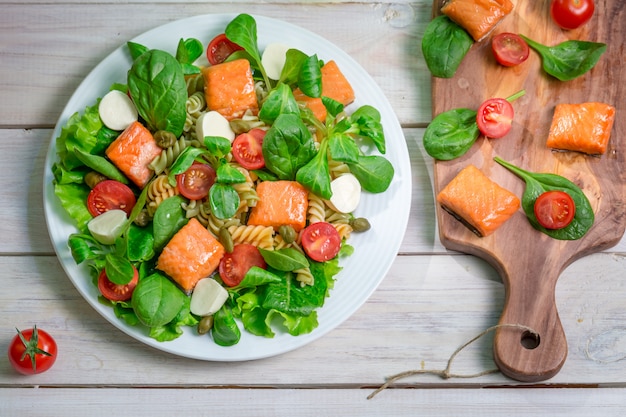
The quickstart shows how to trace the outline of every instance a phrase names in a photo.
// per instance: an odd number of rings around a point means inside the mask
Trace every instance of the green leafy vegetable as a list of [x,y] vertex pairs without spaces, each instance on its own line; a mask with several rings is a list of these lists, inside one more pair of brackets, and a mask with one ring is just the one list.
[[[493,159],[525,181],[526,187],[522,199],[522,207],[529,221],[534,228],[556,239],[563,240],[577,240],[584,236],[594,223],[594,215],[593,210],[589,201],[581,189],[572,182],[565,178],[556,174],[544,173],[534,173],[524,170],[497,157]],[[540,225],[534,213],[534,204],[537,198],[543,193],[552,190],[559,190],[567,192],[573,199],[576,207],[575,216],[571,223],[567,226],[561,229],[546,229]]]
[[457,24],[444,15],[440,15],[432,20],[427,26],[422,41],[422,52],[427,65],[433,76],[441,78],[449,78],[453,77],[462,61],[474,42],[470,35]]
[[215,343],[221,346],[231,346],[236,344],[239,342],[241,335],[239,328],[235,320],[231,309],[225,304],[214,316],[214,324],[212,330],[212,335]]
[[477,111],[465,108],[457,108],[441,113],[434,118],[425,131],[423,139],[424,148],[429,155],[436,159],[443,160],[451,160],[459,157],[466,153],[476,141],[480,134],[476,121]]
[[144,278],[140,279],[132,295],[132,307],[138,318],[143,324],[149,327],[157,327],[162,326],[174,320],[185,304],[186,297],[182,291],[166,277],[157,272]]
[[552,47],[546,46],[524,36],[520,35],[529,45],[541,55],[543,64],[544,71],[562,81],[568,81],[583,75],[594,67],[602,55],[606,50],[606,44],[593,42],[574,40],[569,40]]

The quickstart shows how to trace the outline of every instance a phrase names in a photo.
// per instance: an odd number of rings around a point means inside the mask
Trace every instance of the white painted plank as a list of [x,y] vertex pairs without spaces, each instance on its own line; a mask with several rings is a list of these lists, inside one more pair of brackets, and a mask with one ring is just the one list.
[[[143,32],[169,22],[192,16],[211,13],[251,13],[284,20],[314,32],[334,43],[361,64],[380,86],[396,111],[402,123],[426,123],[431,119],[430,75],[426,69],[420,50],[420,39],[425,23],[430,19],[431,7],[424,2],[402,8],[398,5],[379,3],[317,4],[310,3],[288,4],[272,7],[259,3],[186,3],[182,6],[173,2],[116,4],[99,2],[79,5],[49,3],[34,5],[14,3],[3,5],[0,17],[0,37],[2,41],[0,75],[3,85],[0,103],[0,127],[38,127],[55,125],[61,111],[78,85],[93,68],[112,51]],[[178,39],[173,38],[172,53]]]
[[[464,255],[400,256],[378,289],[354,315],[329,334],[302,348],[273,358],[241,363],[215,363],[185,359],[144,346],[115,328],[91,308],[80,296],[66,277],[54,257],[44,256],[0,257],[0,268],[3,272],[0,300],[3,310],[0,329],[0,351],[5,351],[15,327],[24,328],[36,324],[56,336],[60,348],[59,360],[49,372],[26,379],[11,372],[7,361],[0,361],[0,386],[130,385],[164,387],[179,385],[192,386],[310,387],[380,386],[388,376],[412,369],[443,370],[449,357],[457,348],[497,322],[503,305],[504,291],[500,279],[492,268],[474,257]],[[613,254],[595,254],[574,263],[565,271],[557,286],[556,300],[569,345],[569,356],[561,372],[542,386],[551,386],[565,384],[626,386],[626,311],[623,307],[626,291],[623,277],[626,266],[626,257]],[[397,382],[398,386],[437,387],[478,387],[519,384],[498,373],[473,379],[443,379],[434,375],[419,375]],[[489,334],[468,347],[454,362],[453,373],[470,374],[493,368],[491,346],[493,334]]]

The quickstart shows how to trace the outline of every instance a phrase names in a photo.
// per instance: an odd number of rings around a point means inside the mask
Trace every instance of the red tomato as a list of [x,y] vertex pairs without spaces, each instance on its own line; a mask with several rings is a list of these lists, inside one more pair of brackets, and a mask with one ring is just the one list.
[[233,142],[232,147],[233,158],[244,168],[249,170],[260,169],[264,167],[265,163],[262,151],[262,144],[266,131],[262,129],[256,128],[238,135]]
[[493,37],[491,45],[492,47],[492,51],[497,62],[504,66],[514,66],[522,63],[528,58],[530,51],[528,44],[519,35],[512,33],[504,32]]
[[575,215],[575,204],[572,198],[568,193],[561,191],[548,191],[541,194],[536,200],[534,206],[534,213],[540,225],[547,229],[560,229],[565,227],[571,223]]
[[94,217],[113,209],[120,209],[130,214],[136,202],[136,198],[132,190],[124,184],[115,180],[105,180],[98,183],[89,193],[87,201],[88,210]]
[[319,262],[325,262],[335,257],[339,252],[341,245],[341,238],[334,226],[326,222],[317,222],[308,226],[303,230],[301,238],[303,248],[307,255],[312,259]]
[[232,53],[239,50],[243,50],[243,48],[228,39],[224,33],[216,36],[209,44],[207,48],[207,58],[210,63],[214,65],[224,62]]
[[500,138],[506,135],[511,130],[514,113],[513,107],[506,99],[498,98],[493,98],[485,101],[479,108],[477,114],[477,124],[480,131],[483,135],[489,138]]
[[594,0],[552,0],[550,8],[550,13],[553,20],[559,27],[568,30],[575,29],[581,26],[590,20],[595,10]]
[[183,196],[191,200],[197,200],[205,198],[208,194],[210,188],[212,187],[216,180],[216,171],[209,165],[195,162],[189,169],[176,177],[178,189]]
[[34,328],[23,331],[18,330],[18,334],[13,338],[9,346],[8,353],[10,363],[17,372],[26,375],[41,373],[49,369],[55,363],[57,356],[57,344],[50,334],[43,330],[38,330],[35,325]]
[[266,263],[257,247],[250,244],[236,244],[231,253],[226,253],[222,258],[219,265],[219,275],[226,286],[233,287],[239,284],[243,279],[250,268],[256,266],[266,270],[267,266]]
[[102,270],[98,279],[98,289],[103,296],[109,300],[114,301],[125,301],[130,299],[135,288],[138,283],[138,270],[133,266],[134,273],[133,277],[129,283],[122,285],[113,283],[107,276],[104,267]]

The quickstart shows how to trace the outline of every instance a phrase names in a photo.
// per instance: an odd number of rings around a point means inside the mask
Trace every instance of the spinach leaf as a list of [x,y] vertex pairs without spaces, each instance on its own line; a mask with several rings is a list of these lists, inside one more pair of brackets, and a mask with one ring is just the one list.
[[[556,239],[563,240],[576,240],[584,236],[588,230],[592,227],[595,218],[593,210],[589,201],[581,189],[572,182],[565,178],[556,174],[544,173],[534,173],[524,170],[509,163],[495,156],[494,160],[512,172],[525,181],[526,187],[522,197],[522,207],[529,221],[534,228]],[[534,204],[537,198],[543,193],[552,190],[559,190],[568,193],[574,201],[576,209],[574,218],[569,225],[561,229],[554,230],[545,228],[540,225],[534,213]]]
[[311,160],[316,153],[315,143],[310,132],[299,116],[291,114],[281,114],[277,118],[272,126],[267,132],[264,138],[262,146],[262,150],[267,169],[274,173],[280,179],[287,180],[291,180],[295,179],[296,173],[301,167]]
[[288,49],[286,53],[286,58],[284,67],[283,67],[279,81],[279,84],[282,83],[292,86],[292,85],[297,84],[301,69],[304,63],[309,57],[301,51],[294,49]]
[[212,335],[215,343],[221,346],[231,346],[237,344],[241,338],[241,333],[234,318],[231,308],[225,304],[214,316],[214,324],[212,330]]
[[300,109],[291,89],[287,84],[279,84],[276,88],[270,91],[263,103],[258,115],[259,119],[268,124],[272,124],[280,114],[290,114],[299,115]]
[[178,287],[162,274],[158,273],[154,273],[140,280],[133,292],[131,303],[136,315],[143,324],[149,327],[155,327],[162,326],[172,321],[178,314],[185,304],[185,295]]
[[145,46],[134,42],[129,41],[128,43],[127,41],[127,46],[131,55],[131,57],[133,61],[135,60],[141,55],[149,49]]
[[340,134],[334,134],[328,139],[329,143],[329,149],[332,159],[338,161],[352,163],[357,163],[360,153],[358,146],[352,138],[346,135]]
[[212,213],[219,219],[228,219],[234,216],[240,204],[240,197],[236,190],[229,184],[216,183],[209,189],[209,199]]
[[264,287],[265,291],[262,303],[262,307],[269,310],[273,309],[287,314],[299,316],[306,316],[314,312],[315,309],[323,305],[327,287],[327,281],[321,277],[315,276],[314,284],[303,286],[295,279],[295,275],[290,272],[283,272],[277,271],[277,274],[282,274],[283,278],[279,283],[271,283]]
[[541,55],[543,64],[544,71],[562,81],[568,81],[583,75],[594,67],[602,55],[606,50],[606,44],[593,42],[574,40],[569,40],[561,43],[555,46],[549,47],[532,40],[520,34],[521,37],[536,51]]
[[320,98],[322,94],[322,78],[320,64],[317,55],[313,55],[306,58],[302,64],[298,76],[298,86],[305,95],[315,98]]
[[351,172],[358,180],[364,190],[374,193],[379,193],[383,192],[389,187],[394,175],[394,170],[393,166],[388,160],[381,156],[376,155],[366,156],[360,155],[357,164],[348,163]]
[[227,38],[231,41],[242,47],[247,55],[253,67],[259,70],[268,89],[271,89],[271,82],[264,69],[261,60],[261,56],[258,47],[257,29],[256,22],[253,17],[247,14],[239,14],[226,26],[225,33]]
[[281,278],[269,271],[256,266],[252,266],[245,275],[243,280],[236,286],[229,289],[231,291],[237,291],[241,289],[253,288],[272,282],[279,282]]
[[364,105],[359,108],[351,115],[349,119],[358,130],[355,134],[360,137],[370,138],[373,142],[380,153],[385,154],[386,152],[386,148],[384,132],[379,111],[373,107],[368,105]]
[[163,200],[156,210],[153,219],[154,243],[155,250],[160,251],[171,238],[186,224],[188,220],[185,215],[185,213],[181,206],[184,200],[180,195],[176,195]]
[[128,284],[132,280],[134,273],[134,268],[128,259],[123,256],[121,256],[111,253],[105,254],[105,270],[108,279],[115,284],[122,285]]
[[184,39],[181,38],[178,45],[176,53],[176,58],[181,65],[185,75],[200,74],[200,68],[194,65],[194,62],[203,54],[203,45],[199,40],[194,38]]
[[246,178],[244,174],[232,165],[228,163],[222,163],[218,168],[216,174],[217,175],[216,180],[219,183],[223,184],[242,183],[246,182]]
[[303,254],[294,248],[285,248],[277,250],[267,250],[259,248],[261,254],[268,265],[275,269],[282,271],[292,271],[303,268],[307,268],[309,266],[309,262]]
[[478,138],[480,132],[477,125],[476,120],[477,112],[473,110],[464,108],[457,108],[441,113],[434,118],[427,128],[424,134],[423,141],[424,147],[427,153],[434,158],[441,160],[451,160],[461,156],[467,152]]
[[74,153],[78,160],[79,160],[89,168],[111,179],[116,180],[125,184],[128,184],[129,182],[125,175],[113,164],[104,157],[99,155],[95,155],[84,151],[78,148],[74,148]]
[[327,141],[323,141],[317,154],[306,164],[297,171],[295,179],[311,192],[325,199],[329,199],[332,197],[331,180],[328,163],[327,149]]
[[140,227],[132,223],[125,237],[127,242],[126,249],[129,261],[135,261],[133,262],[150,260],[155,254],[154,247],[154,237],[152,228],[152,224],[145,227]]
[[145,121],[150,131],[164,130],[169,131],[177,137],[181,135],[186,118],[186,111],[187,89],[182,68],[178,61],[169,53],[159,50],[150,50],[137,57],[128,73],[128,84],[130,93],[140,115]]
[[428,68],[433,76],[441,78],[449,78],[453,77],[462,61],[474,42],[470,35],[457,24],[444,15],[440,15],[432,20],[427,26],[421,44],[423,54]]

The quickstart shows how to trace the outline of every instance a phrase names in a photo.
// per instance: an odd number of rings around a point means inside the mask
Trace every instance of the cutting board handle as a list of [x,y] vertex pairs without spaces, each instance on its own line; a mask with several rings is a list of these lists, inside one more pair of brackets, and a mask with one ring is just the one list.
[[555,302],[555,288],[561,269],[546,259],[544,263],[535,261],[528,269],[521,269],[514,271],[505,271],[501,274],[505,285],[505,303],[499,323],[504,326],[497,328],[494,338],[494,360],[502,373],[516,380],[524,382],[536,382],[548,379],[557,374],[566,360],[568,349],[566,337],[558,313]]

